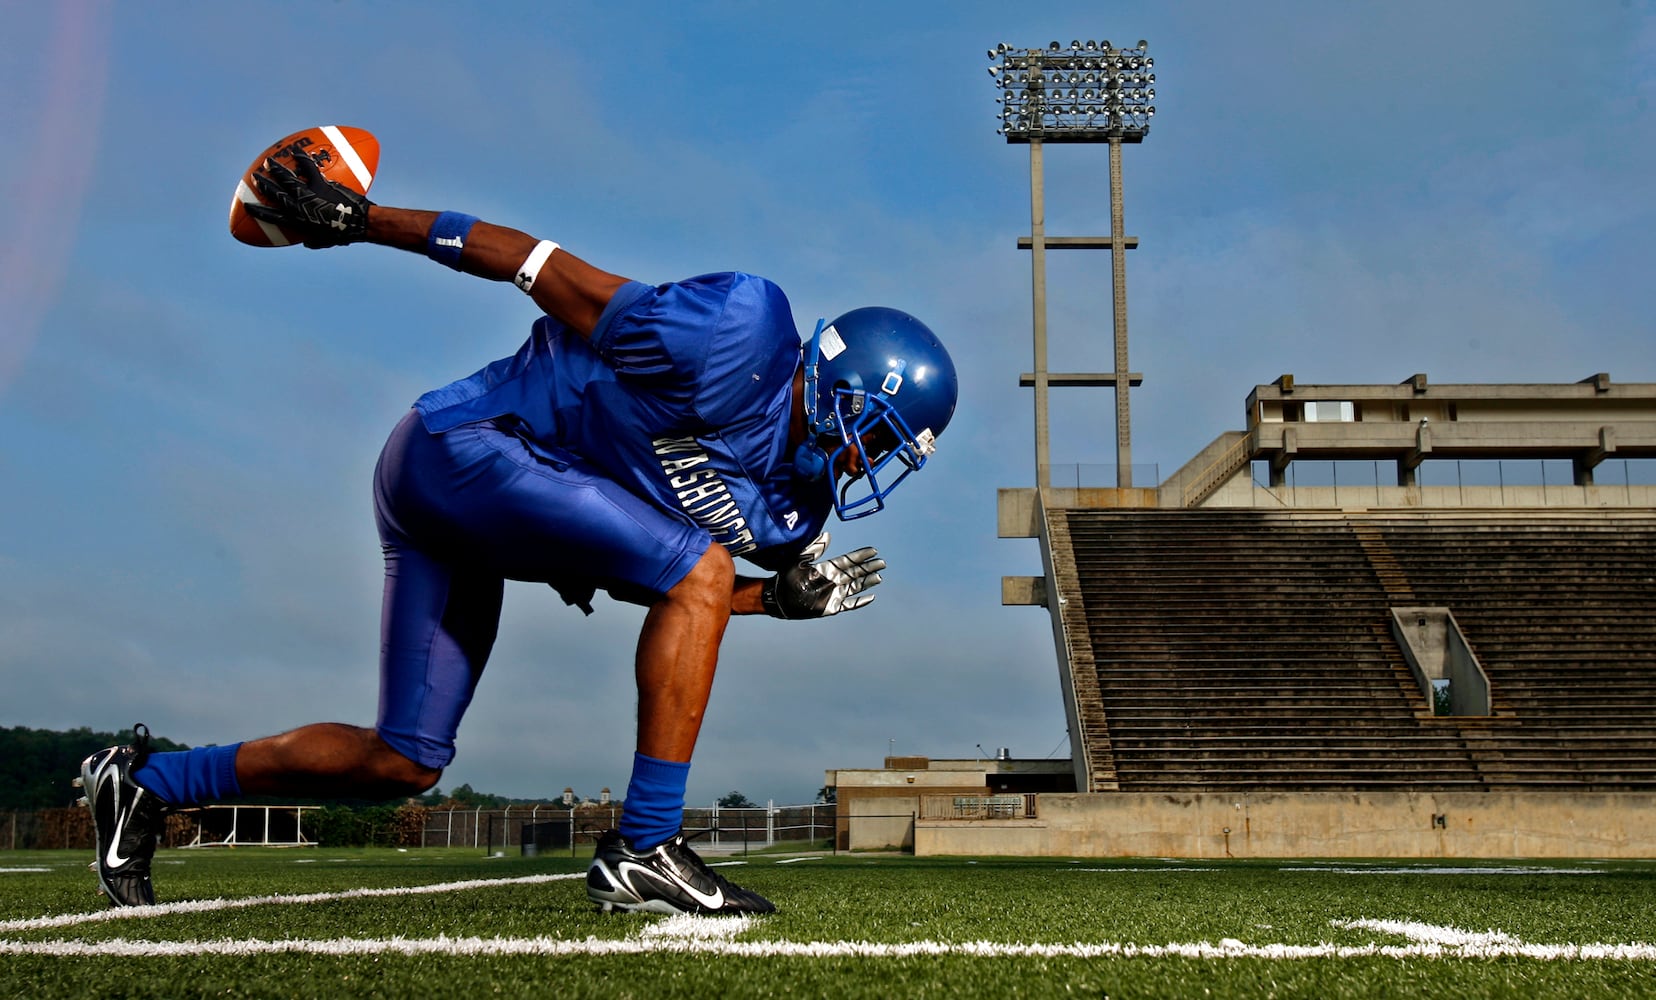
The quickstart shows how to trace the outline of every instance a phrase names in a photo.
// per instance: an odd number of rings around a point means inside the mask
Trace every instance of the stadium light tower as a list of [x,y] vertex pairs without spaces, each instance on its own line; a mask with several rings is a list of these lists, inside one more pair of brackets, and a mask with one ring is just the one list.
[[[1034,372],[1022,376],[1019,384],[1034,387],[1037,486],[1050,486],[1049,388],[1053,386],[1111,386],[1116,392],[1117,488],[1132,486],[1129,389],[1142,383],[1142,375],[1128,371],[1125,251],[1137,247],[1137,238],[1124,235],[1121,170],[1121,144],[1143,142],[1155,113],[1154,62],[1143,39],[1133,48],[1116,48],[1108,41],[1073,41],[1067,49],[1054,40],[1046,49],[1015,49],[1003,43],[989,50],[990,72],[1000,90],[999,134],[1030,147],[1031,201],[1031,235],[1019,239],[1019,247],[1032,250]],[[1109,373],[1052,373],[1047,370],[1046,287],[1046,249],[1110,249],[1112,256],[1112,274],[1115,370]],[[1110,237],[1047,237],[1044,222],[1043,145],[1047,143],[1108,143],[1111,229]]]

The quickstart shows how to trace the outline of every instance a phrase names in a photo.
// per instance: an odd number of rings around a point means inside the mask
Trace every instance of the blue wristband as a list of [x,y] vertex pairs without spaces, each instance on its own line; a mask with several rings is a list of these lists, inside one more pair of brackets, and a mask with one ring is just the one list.
[[478,220],[473,216],[461,213],[446,211],[438,215],[428,234],[427,257],[459,271],[461,255],[467,235]]

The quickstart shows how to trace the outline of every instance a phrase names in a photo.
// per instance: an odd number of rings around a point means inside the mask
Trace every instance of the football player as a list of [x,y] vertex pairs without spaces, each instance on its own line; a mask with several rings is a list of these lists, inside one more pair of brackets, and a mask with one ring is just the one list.
[[[589,897],[604,909],[713,913],[769,913],[771,902],[720,877],[687,846],[681,825],[687,776],[729,616],[762,613],[785,619],[821,618],[866,606],[886,564],[871,547],[827,558],[829,512],[847,520],[877,512],[898,483],[925,465],[955,408],[958,381],[950,356],[925,324],[894,308],[862,308],[821,323],[803,346],[783,291],[762,277],[723,272],[655,286],[598,269],[553,243],[463,214],[382,207],[325,177],[306,155],[288,165],[270,158],[255,178],[261,201],[248,210],[322,248],[364,242],[411,251],[477,277],[516,284],[544,312],[519,352],[419,398],[390,434],[373,477],[376,518],[385,558],[380,703],[375,727],[320,722],[263,739],[174,753],[150,753],[142,725],[132,744],[98,751],[83,763],[80,779],[94,812],[100,885],[116,906],[153,903],[150,863],[167,810],[243,795],[390,799],[433,788],[454,755],[457,730],[494,643],[505,580],[544,582],[589,614],[596,591],[648,607],[634,658],[638,703],[635,757],[619,826],[601,837],[586,880]],[[758,566],[766,576],[739,575],[735,556]]]

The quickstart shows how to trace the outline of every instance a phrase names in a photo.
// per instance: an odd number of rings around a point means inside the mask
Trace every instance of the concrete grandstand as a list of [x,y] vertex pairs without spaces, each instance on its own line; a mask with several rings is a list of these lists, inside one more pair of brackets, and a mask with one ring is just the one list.
[[[1656,384],[1616,384],[1603,373],[1573,384],[1433,386],[1420,374],[1395,385],[1302,385],[1287,375],[1248,394],[1246,429],[1224,433],[1163,484],[1147,488],[1001,490],[999,535],[1038,539],[1044,574],[1002,579],[1003,603],[1049,610],[1072,748],[1071,791],[1056,791],[1051,767],[1007,760],[938,764],[908,758],[883,772],[837,772],[842,812],[888,818],[863,825],[869,839],[893,842],[905,802],[914,810],[902,844],[922,853],[1228,856],[1652,856],[1656,837],[1644,821],[1656,810],[1656,485]],[[1464,465],[1501,462],[1496,482],[1466,482]],[[1295,464],[1316,463],[1331,474],[1303,486]],[[853,818],[845,846],[858,845]]]

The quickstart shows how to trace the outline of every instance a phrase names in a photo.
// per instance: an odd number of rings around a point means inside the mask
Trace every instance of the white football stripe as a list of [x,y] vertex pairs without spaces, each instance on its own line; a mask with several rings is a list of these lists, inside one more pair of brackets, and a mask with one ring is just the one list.
[[322,126],[323,132],[339,151],[346,164],[361,184],[364,193],[371,184],[372,176],[365,163],[337,126]]
[[[280,228],[261,219],[248,215],[252,220],[258,224],[271,246],[283,246],[290,245],[292,241],[288,239]],[[238,180],[235,199],[241,203],[248,204],[262,205],[255,192],[246,184],[245,180]]]

